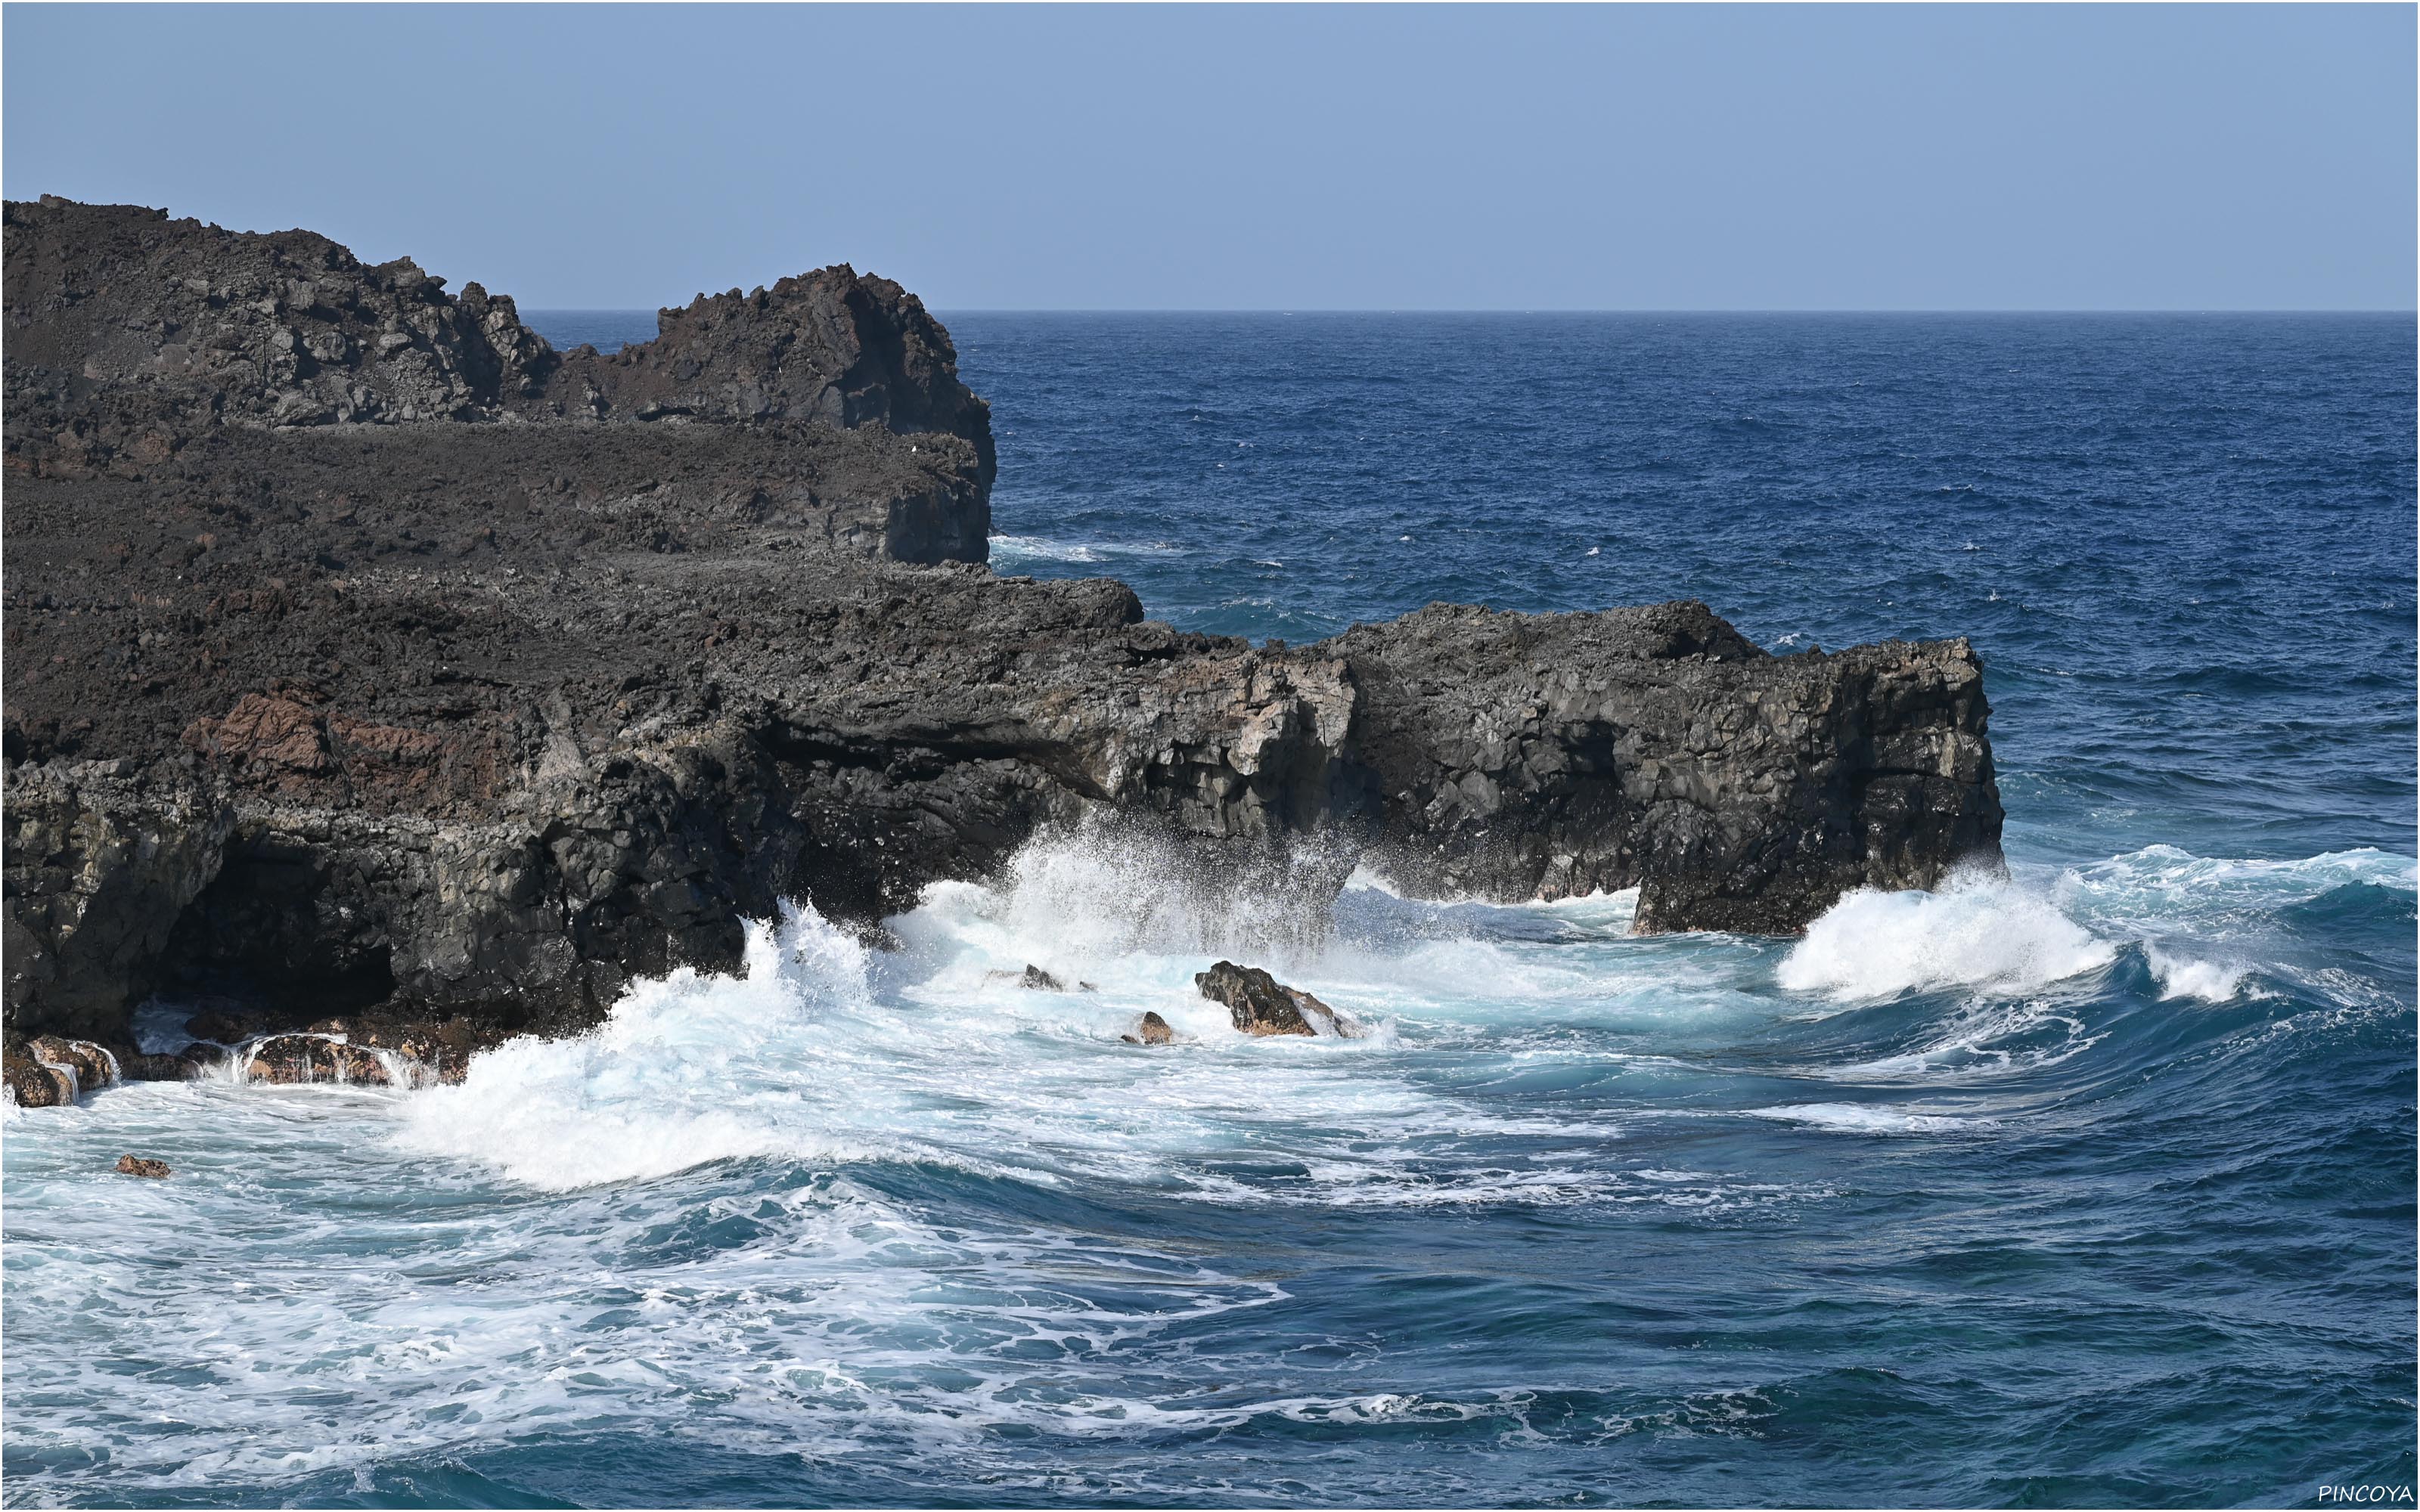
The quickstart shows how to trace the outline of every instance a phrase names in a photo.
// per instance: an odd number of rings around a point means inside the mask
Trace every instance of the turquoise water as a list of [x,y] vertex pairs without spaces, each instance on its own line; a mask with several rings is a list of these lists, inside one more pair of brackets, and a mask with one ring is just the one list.
[[[1442,597],[1547,609],[1699,595],[1770,647],[1963,632],[1985,655],[2012,875],[1935,895],[1853,896],[1800,941],[1627,935],[1627,896],[1515,907],[1408,902],[1361,872],[1326,933],[1201,903],[1163,856],[1082,833],[1038,841],[995,886],[937,887],[872,954],[805,909],[757,929],[746,977],[644,983],[587,1041],[508,1046],[434,1092],[133,1086],[7,1123],[5,1463],[8,1504],[2296,1504],[2333,1485],[2414,1481],[2413,379],[2410,318],[964,316],[949,321],[1001,431],[999,571],[1117,574],[1179,625],[1299,640]],[[1189,993],[1189,975],[1219,953],[1263,963],[1367,1022],[1367,1039],[1246,1041]],[[1031,961],[1102,989],[1061,997],[985,980]],[[1117,1038],[1150,1008],[1191,1039],[1148,1053]],[[130,1149],[178,1166],[166,1183],[104,1174]]]

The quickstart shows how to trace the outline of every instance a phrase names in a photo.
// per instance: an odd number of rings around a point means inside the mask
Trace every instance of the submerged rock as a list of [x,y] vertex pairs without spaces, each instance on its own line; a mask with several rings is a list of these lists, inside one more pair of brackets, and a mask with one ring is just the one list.
[[1283,1035],[1317,1035],[1323,1026],[1340,1036],[1352,1037],[1359,1033],[1357,1025],[1307,992],[1280,983],[1265,970],[1220,961],[1207,971],[1196,975],[1195,982],[1202,996],[1230,1008],[1232,1024],[1240,1032],[1256,1036]]
[[153,1179],[164,1179],[172,1175],[170,1166],[163,1161],[126,1154],[119,1158],[115,1168],[118,1174]]
[[1125,1042],[1144,1045],[1163,1045],[1173,1041],[1173,1029],[1163,1017],[1155,1011],[1146,1011],[1141,1017],[1136,1033],[1120,1036]]

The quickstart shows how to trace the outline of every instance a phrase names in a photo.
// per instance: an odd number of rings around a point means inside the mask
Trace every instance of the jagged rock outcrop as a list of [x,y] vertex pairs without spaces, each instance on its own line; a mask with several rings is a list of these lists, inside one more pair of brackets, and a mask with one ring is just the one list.
[[245,1046],[232,1057],[244,1080],[278,1085],[330,1084],[384,1088],[398,1084],[412,1085],[410,1072],[399,1077],[390,1073],[397,1063],[340,1037],[301,1032],[271,1035]]
[[[580,548],[635,530],[658,550],[678,550],[691,523],[815,533],[899,560],[984,560],[994,455],[987,407],[959,381],[947,332],[899,285],[841,266],[660,312],[661,337],[606,356],[586,347],[560,354],[520,322],[513,301],[469,283],[458,297],[406,257],[372,267],[312,232],[233,233],[138,207],[88,206],[51,197],[6,206],[7,459],[13,494],[29,479],[117,478],[176,492],[190,515],[276,516],[296,500],[353,549],[320,542],[334,557],[475,548],[479,530],[533,526]],[[458,423],[434,448],[376,434],[462,421],[535,425],[486,449],[505,467],[489,501],[505,507],[456,538],[422,537],[410,529],[429,491],[478,474]],[[180,548],[226,533],[200,517]],[[717,432],[708,443],[680,433],[698,424]]]
[[42,1107],[65,1105],[75,1102],[81,1090],[78,1080],[71,1068],[36,1057],[28,1048],[30,1041],[24,1036],[12,1034],[0,1054],[0,1079],[4,1079],[8,1099],[22,1107]]
[[1638,886],[1636,929],[1795,933],[1845,891],[1860,886],[1936,887],[1960,857],[1996,856],[2002,817],[1989,748],[1980,662],[1967,641],[1879,643],[1835,654],[1771,657],[1698,603],[1585,614],[1528,616],[1438,605],[1385,625],[1357,627],[1330,644],[1351,670],[1357,695],[1352,748],[1382,796],[1390,875],[1426,894],[1553,898]]
[[298,230],[261,236],[230,233],[133,206],[87,206],[48,196],[5,207],[9,429],[37,431],[62,462],[100,460],[124,447],[149,460],[213,424],[314,425],[358,421],[389,424],[492,416],[540,394],[556,360],[545,342],[520,323],[513,302],[469,284],[458,299],[407,257],[370,267],[327,238]]
[[845,265],[779,281],[769,288],[698,297],[688,308],[659,311],[658,338],[603,356],[585,347],[565,355],[534,399],[553,412],[656,420],[697,417],[741,421],[812,420],[840,428],[876,425],[898,434],[943,433],[962,438],[977,448],[979,482],[987,489],[997,470],[986,405],[957,381],[954,347],[917,298],[891,280],[859,274]]
[[1342,1031],[1343,1026],[1332,1009],[1311,994],[1278,983],[1267,971],[1221,960],[1193,979],[1202,996],[1229,1008],[1233,1026],[1240,1033],[1257,1037],[1279,1035],[1313,1036],[1321,1032],[1314,1023]]
[[[743,919],[806,897],[830,917],[872,922],[941,878],[985,876],[1042,827],[1114,817],[1171,838],[1239,888],[1302,887],[1314,906],[1364,857],[1416,892],[1515,899],[1638,886],[1640,928],[1795,931],[1853,887],[1932,886],[1963,856],[1995,856],[2000,825],[1978,660],[1958,640],[1774,658],[1697,603],[1544,617],[1442,607],[1294,649],[1171,630],[1117,582],[1001,579],[986,570],[989,421],[954,378],[947,336],[897,287],[838,269],[666,316],[662,338],[613,359],[527,347],[507,302],[362,266],[317,237],[240,238],[148,213],[44,204],[7,209],[6,907],[8,1026],[126,1043],[128,1011],[150,994],[228,993],[263,1016],[247,1034],[367,1014],[422,1037],[574,1029],[597,1020],[631,975],[739,964]],[[349,423],[301,424],[255,337],[281,320],[306,349],[324,327],[353,343],[296,383],[336,375],[382,397]],[[243,337],[197,369],[159,363],[207,310]],[[422,367],[376,352],[390,319],[411,332]]]
[[218,1073],[240,1080],[284,1085],[327,1083],[360,1086],[412,1088],[462,1081],[473,1056],[511,1037],[508,1029],[489,1019],[416,1017],[377,1012],[333,1016],[300,1025],[291,1006],[234,1004],[225,998],[186,1017],[182,1031],[191,1041],[177,1057],[142,1057],[137,1059],[159,1062],[176,1059],[186,1076]]

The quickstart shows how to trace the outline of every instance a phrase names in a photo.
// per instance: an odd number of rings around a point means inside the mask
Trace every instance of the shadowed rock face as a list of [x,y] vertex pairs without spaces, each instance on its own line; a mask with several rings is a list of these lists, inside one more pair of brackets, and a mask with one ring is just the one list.
[[[983,877],[1042,826],[1114,819],[1162,836],[1235,887],[1307,887],[1314,909],[1360,858],[1416,893],[1519,899],[1637,886],[1639,928],[1797,931],[1850,887],[1932,886],[1963,856],[1996,856],[2000,820],[1978,661],[1962,640],[1773,658],[1697,603],[1544,617],[1443,606],[1294,650],[1171,630],[1118,582],[1001,579],[987,571],[988,416],[955,379],[946,334],[897,286],[836,269],[666,315],[659,341],[613,358],[547,350],[500,300],[358,262],[307,233],[241,238],[146,211],[45,203],[8,207],[6,1006],[9,1028],[124,1041],[129,1011],[152,993],[227,992],[286,1028],[371,1010],[396,1023],[560,1031],[595,1022],[633,974],[739,964],[742,919],[804,897],[831,918],[873,921],[942,877]],[[377,397],[330,417],[305,408],[339,380]]]

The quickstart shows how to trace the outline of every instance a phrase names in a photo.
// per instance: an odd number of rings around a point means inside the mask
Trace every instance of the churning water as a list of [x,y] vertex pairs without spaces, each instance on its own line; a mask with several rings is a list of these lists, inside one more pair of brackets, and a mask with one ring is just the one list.
[[[1441,597],[1544,609],[1700,595],[1767,646],[1967,633],[1986,656],[2013,869],[1931,895],[1854,895],[1798,940],[1629,936],[1626,894],[1522,907],[1407,901],[1362,872],[1319,931],[1209,901],[1147,846],[1072,833],[1037,841],[993,887],[939,886],[872,952],[805,905],[752,929],[746,975],[641,983],[590,1038],[493,1051],[461,1086],[411,1092],[148,1084],[8,1119],[6,1156],[6,1473],[10,1504],[2263,1503],[2313,1501],[2322,1484],[2414,1479],[2413,325],[2370,318],[959,316],[950,322],[1001,433],[1000,571],[1125,576],[1154,611],[1189,626],[1301,640]],[[1369,1025],[1363,1039],[1243,1040],[1189,986],[1218,954],[1266,965]],[[1097,992],[1042,995],[987,976],[1032,963]],[[167,1182],[107,1174],[128,1149],[170,1160]],[[1164,1050],[1120,1041],[1147,1009],[1179,1033]]]

